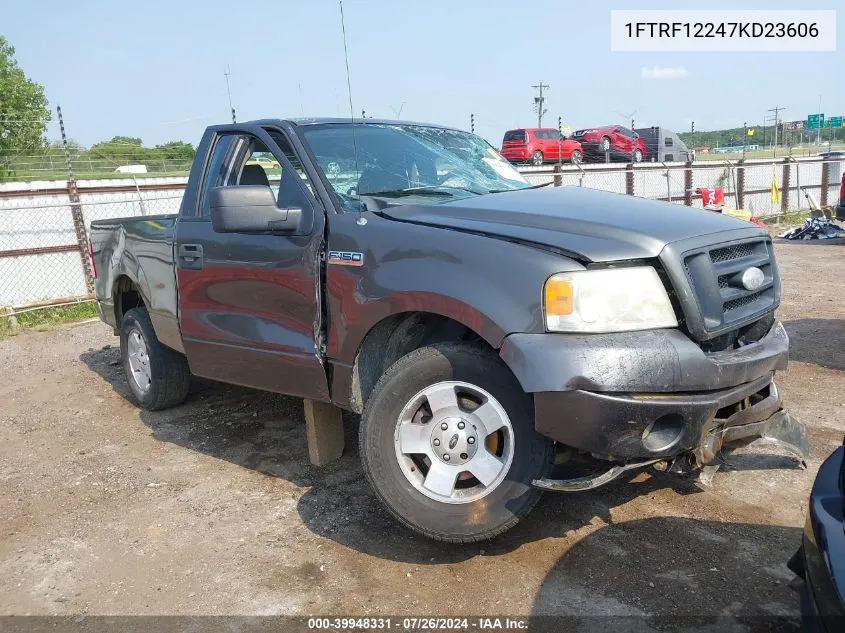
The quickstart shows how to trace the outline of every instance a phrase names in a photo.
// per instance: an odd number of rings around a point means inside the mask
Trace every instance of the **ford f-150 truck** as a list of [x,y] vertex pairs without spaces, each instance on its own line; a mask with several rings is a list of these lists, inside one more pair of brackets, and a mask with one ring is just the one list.
[[[687,472],[713,472],[721,450],[767,436],[803,457],[807,450],[805,429],[783,409],[773,376],[787,364],[788,338],[775,316],[781,295],[772,242],[763,230],[738,219],[660,202],[579,188],[530,185],[489,143],[472,134],[433,125],[373,120],[263,120],[208,128],[200,143],[178,214],[92,222],[90,238],[99,314],[119,334],[123,367],[134,398],[147,410],[176,406],[187,398],[190,374],[284,394],[360,413],[360,453],[366,475],[379,498],[400,522],[429,537],[455,542],[486,539],[505,531],[528,513],[543,490],[577,491],[601,485],[625,470],[648,465]],[[575,454],[602,465],[585,476],[553,478],[552,466]]]

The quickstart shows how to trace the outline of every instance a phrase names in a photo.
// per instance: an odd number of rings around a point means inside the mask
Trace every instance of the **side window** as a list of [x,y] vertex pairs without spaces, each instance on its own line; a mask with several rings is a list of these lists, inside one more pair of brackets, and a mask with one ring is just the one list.
[[673,138],[671,137],[665,137],[664,142],[665,147],[673,147]]
[[201,194],[201,215],[207,217],[210,213],[208,206],[208,193],[212,188],[226,185],[228,158],[233,148],[233,145],[237,137],[233,135],[220,136],[215,142],[208,168],[206,172]]
[[249,134],[231,134],[219,137],[215,145],[202,191],[202,215],[206,217],[210,214],[207,198],[209,192],[212,188],[221,186],[262,185],[270,187],[280,207],[301,207],[305,202],[302,198],[302,193],[292,178],[299,178],[313,192],[312,186],[295,154],[282,134],[274,131],[270,135],[293,166],[295,174],[286,172],[280,163],[261,140]]

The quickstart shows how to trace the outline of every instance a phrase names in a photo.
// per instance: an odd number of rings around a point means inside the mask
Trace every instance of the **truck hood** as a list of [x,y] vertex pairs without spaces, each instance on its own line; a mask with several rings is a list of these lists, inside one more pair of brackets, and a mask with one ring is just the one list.
[[432,204],[401,204],[384,208],[381,213],[395,220],[484,234],[560,249],[589,262],[656,258],[668,243],[709,234],[743,229],[752,235],[764,233],[747,222],[717,213],[643,198],[576,187],[547,188],[518,190]]

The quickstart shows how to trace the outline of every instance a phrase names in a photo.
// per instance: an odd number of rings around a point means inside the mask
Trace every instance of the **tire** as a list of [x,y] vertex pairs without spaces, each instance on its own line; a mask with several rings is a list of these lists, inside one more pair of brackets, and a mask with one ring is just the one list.
[[583,155],[581,151],[577,150],[573,150],[569,161],[573,164],[580,164],[583,160]]
[[632,159],[634,163],[638,163],[642,162],[642,151],[639,149],[635,149],[632,155]]
[[146,308],[134,308],[126,312],[121,322],[120,339],[121,361],[130,390],[137,403],[146,410],[159,410],[175,406],[184,402],[188,394],[190,379],[190,373],[185,356],[161,344],[157,338]]
[[603,152],[608,152],[611,147],[611,142],[609,137],[603,136],[600,142],[599,148]]
[[[415,350],[395,362],[379,380],[365,406],[360,427],[359,440],[363,469],[378,498],[400,523],[429,538],[450,542],[473,542],[493,538],[514,526],[534,508],[542,493],[531,485],[532,480],[546,476],[552,465],[552,442],[534,431],[533,401],[494,351],[459,343],[440,343]],[[503,413],[510,426],[488,436],[476,430],[476,421],[481,419],[462,407],[458,417],[431,417],[425,425],[411,422],[413,428],[419,428],[419,444],[431,450],[428,467],[419,454],[414,457],[402,454],[404,416],[416,406],[417,398],[427,389],[444,389],[444,383],[463,403],[462,389],[483,391],[493,399],[483,401],[488,415],[492,408]],[[454,481],[450,501],[425,488],[436,459],[438,470],[444,467],[463,472]],[[498,477],[485,486],[475,476],[459,469],[465,466],[477,471],[473,460],[490,463],[492,437],[497,437],[501,456],[496,456]],[[465,464],[446,463],[432,452],[451,449],[471,451],[472,443],[477,447]],[[456,446],[457,432],[452,433],[464,420],[467,433],[477,433],[479,439],[473,443],[466,434]],[[444,423],[453,426],[443,433],[443,442],[434,447]]]
[[532,156],[531,161],[532,165],[537,166],[541,166],[544,161],[544,157],[541,151],[537,149]]

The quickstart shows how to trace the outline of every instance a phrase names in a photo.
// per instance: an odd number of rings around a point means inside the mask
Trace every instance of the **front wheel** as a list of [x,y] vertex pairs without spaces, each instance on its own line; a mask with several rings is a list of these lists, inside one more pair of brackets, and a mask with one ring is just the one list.
[[360,449],[364,470],[378,497],[398,521],[432,539],[454,542],[472,542],[491,538],[513,527],[537,503],[541,492],[531,486],[532,480],[543,477],[551,464],[551,442],[534,431],[532,401],[497,355],[488,350],[462,344],[442,343],[415,350],[392,365],[379,381],[365,407],[360,428]]
[[642,152],[640,149],[635,149],[632,156],[634,164],[635,163],[637,163],[641,162],[643,157]]
[[574,150],[571,155],[570,159],[571,163],[576,164],[580,164],[583,160],[583,156],[582,152],[578,150]]
[[609,137],[603,135],[600,142],[600,148],[602,152],[608,152],[611,147],[611,142]]
[[542,152],[538,150],[533,153],[531,161],[534,166],[540,166],[544,163],[544,158]]

